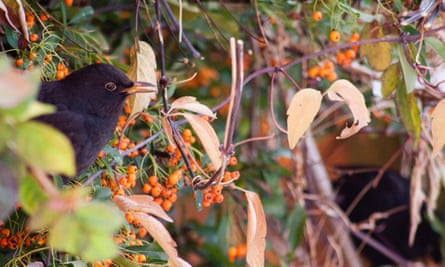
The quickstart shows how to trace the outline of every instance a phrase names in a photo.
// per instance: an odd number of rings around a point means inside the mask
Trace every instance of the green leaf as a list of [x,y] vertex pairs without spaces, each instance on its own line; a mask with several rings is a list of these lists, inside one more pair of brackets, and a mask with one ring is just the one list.
[[405,55],[403,47],[399,45],[397,48],[403,76],[407,93],[411,93],[414,90],[417,78],[417,75],[415,71],[412,67],[408,62]]
[[69,22],[71,24],[77,24],[83,21],[90,19],[94,14],[94,10],[91,6],[87,6],[83,8],[73,16]]
[[413,93],[407,94],[407,91],[403,82],[401,87],[396,91],[396,106],[400,117],[408,134],[414,138],[414,144],[416,144],[420,136],[421,130],[421,124],[419,108],[417,104],[417,100]]
[[381,80],[382,80],[382,90],[381,88],[383,98],[389,97],[388,96],[392,93],[399,83],[401,76],[400,64],[398,63],[394,63],[388,67],[383,73]]
[[[379,71],[383,71],[391,64],[392,58],[392,47],[391,43],[387,42],[377,42],[379,43],[366,44],[360,45],[360,53],[361,57],[367,58],[368,63],[374,70]],[[385,35],[381,26],[376,22],[371,22],[373,23],[366,24],[362,31],[360,35],[362,40],[380,38],[384,38]]]
[[18,180],[14,172],[11,168],[12,165],[10,165],[5,162],[0,162],[0,221],[6,219],[10,213],[15,207],[16,202],[17,198],[17,194]]
[[113,258],[117,256],[119,252],[119,248],[118,247],[113,240],[112,234],[105,233],[99,232],[89,232],[89,239],[87,245],[80,255],[82,257],[90,262],[99,260],[103,260]]
[[76,213],[78,220],[85,224],[85,228],[86,227],[95,232],[105,232],[112,233],[120,227],[124,222],[123,218],[118,210],[112,206],[108,204],[97,201],[92,201],[87,205],[83,206],[78,209]]
[[306,213],[304,209],[299,205],[296,205],[293,210],[290,214],[287,220],[287,229],[289,229],[289,236],[288,241],[290,248],[292,251],[300,245],[302,239],[304,234],[304,230],[306,219]]
[[38,184],[34,178],[30,176],[26,176],[21,180],[19,188],[19,199],[21,204],[23,208],[27,213],[32,214],[36,211],[38,207],[48,200],[47,196]]
[[19,124],[15,130],[15,145],[14,150],[26,163],[32,166],[43,170],[50,173],[62,173],[68,176],[74,176],[76,171],[75,168],[75,162],[74,151],[68,138],[63,134],[57,130],[45,124],[33,121],[30,121]]
[[445,44],[440,40],[434,37],[426,37],[425,39],[424,37],[425,44],[437,53],[442,59],[443,60],[445,60]]

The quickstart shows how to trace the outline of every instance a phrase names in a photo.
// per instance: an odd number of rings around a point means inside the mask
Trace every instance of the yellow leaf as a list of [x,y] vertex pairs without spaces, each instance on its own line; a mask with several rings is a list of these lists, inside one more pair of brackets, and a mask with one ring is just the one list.
[[343,101],[348,107],[352,113],[354,120],[352,125],[343,129],[337,139],[344,139],[356,134],[359,130],[368,125],[370,121],[370,113],[366,106],[364,97],[362,93],[350,82],[346,80],[341,79],[334,82],[327,91],[327,94],[330,99],[334,101]]
[[[361,57],[366,57],[369,65],[376,71],[382,71],[386,69],[391,63],[392,59],[392,47],[390,43],[386,42],[377,42],[379,43],[366,44],[360,45],[360,53]],[[382,27],[375,21],[365,25],[360,35],[362,40],[368,39],[383,38],[385,37]]]
[[208,155],[214,167],[217,169],[221,166],[222,162],[222,155],[220,149],[220,145],[218,137],[215,131],[208,121],[197,115],[192,114],[188,113],[181,113],[189,123],[192,127],[194,131],[197,135],[204,149]]
[[431,129],[432,127],[432,140],[433,146],[432,157],[434,157],[438,155],[442,149],[442,148],[445,143],[445,131],[444,127],[445,123],[445,99],[442,99],[436,106],[432,114]]
[[267,227],[266,220],[263,208],[260,199],[256,193],[249,191],[245,192],[248,203],[247,216],[247,230],[246,234],[247,244],[247,253],[246,260],[248,265],[258,267],[264,266],[264,255],[266,242],[265,240],[267,232]]
[[294,148],[298,141],[310,125],[320,108],[322,96],[320,92],[314,89],[307,88],[301,90],[295,94],[290,103],[287,113],[287,120],[288,141],[290,149]]
[[[156,75],[155,69],[157,68],[155,55],[153,50],[149,44],[143,41],[137,41],[136,45],[133,45],[130,51],[131,63],[130,67],[128,71],[128,76],[131,80],[136,81],[148,82],[155,85],[157,84]],[[156,93],[155,92],[151,93],[141,93],[130,96],[130,101],[132,109],[130,114],[132,115],[143,110],[148,106],[152,99],[156,98]]]

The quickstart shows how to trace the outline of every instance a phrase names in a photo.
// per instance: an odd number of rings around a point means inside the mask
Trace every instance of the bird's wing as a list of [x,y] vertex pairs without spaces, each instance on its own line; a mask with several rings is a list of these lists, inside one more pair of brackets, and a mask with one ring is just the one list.
[[85,118],[82,114],[66,110],[62,111],[59,111],[55,113],[44,115],[34,118],[35,120],[43,122],[57,129],[67,136],[71,142],[75,151],[76,157],[76,165],[77,175],[78,175],[87,169],[95,160],[99,151],[96,152],[97,149],[93,148],[93,142],[88,133],[88,129],[86,129]]

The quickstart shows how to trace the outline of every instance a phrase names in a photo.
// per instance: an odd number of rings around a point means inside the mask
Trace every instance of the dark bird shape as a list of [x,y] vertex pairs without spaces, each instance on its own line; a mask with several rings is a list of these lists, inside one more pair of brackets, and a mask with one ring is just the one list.
[[[374,230],[370,233],[371,237],[390,250],[407,260],[413,260],[425,257],[430,257],[436,262],[441,262],[440,243],[441,238],[439,234],[433,230],[427,219],[423,216],[422,220],[417,229],[414,243],[411,247],[408,242],[410,223],[410,216],[409,212],[410,202],[410,181],[395,172],[388,171],[383,174],[380,181],[376,187],[371,187],[356,204],[349,215],[350,222],[359,223],[365,222],[373,213],[380,212],[387,212],[390,216],[377,221]],[[378,175],[378,171],[371,171],[367,172],[341,176],[338,183],[337,201],[342,210],[347,210],[351,204],[357,197],[361,190]],[[392,260],[385,256],[380,252],[368,245],[363,248],[363,253],[369,260],[372,266],[390,265],[395,264]],[[421,215],[425,215],[425,207],[422,207]],[[354,240],[359,244],[364,240]]]
[[56,81],[42,82],[37,99],[42,102],[54,105],[58,108],[55,113],[39,116],[33,119],[50,125],[64,133],[72,143],[75,152],[76,174],[81,174],[93,164],[98,154],[112,137],[118,118],[122,110],[125,100],[129,95],[140,92],[155,92],[156,89],[139,88],[155,85],[142,82],[133,82],[120,70],[110,64],[93,64],[80,69],[72,73],[62,80]]

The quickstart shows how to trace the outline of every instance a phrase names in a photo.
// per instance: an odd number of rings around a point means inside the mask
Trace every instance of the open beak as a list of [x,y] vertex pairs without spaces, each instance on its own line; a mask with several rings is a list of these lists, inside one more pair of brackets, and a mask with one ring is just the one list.
[[[126,93],[126,94],[130,95],[138,93],[156,93],[157,91],[157,86],[151,83],[139,81],[133,83],[133,87],[122,90],[122,92]],[[147,88],[147,87],[151,87],[152,88]]]

